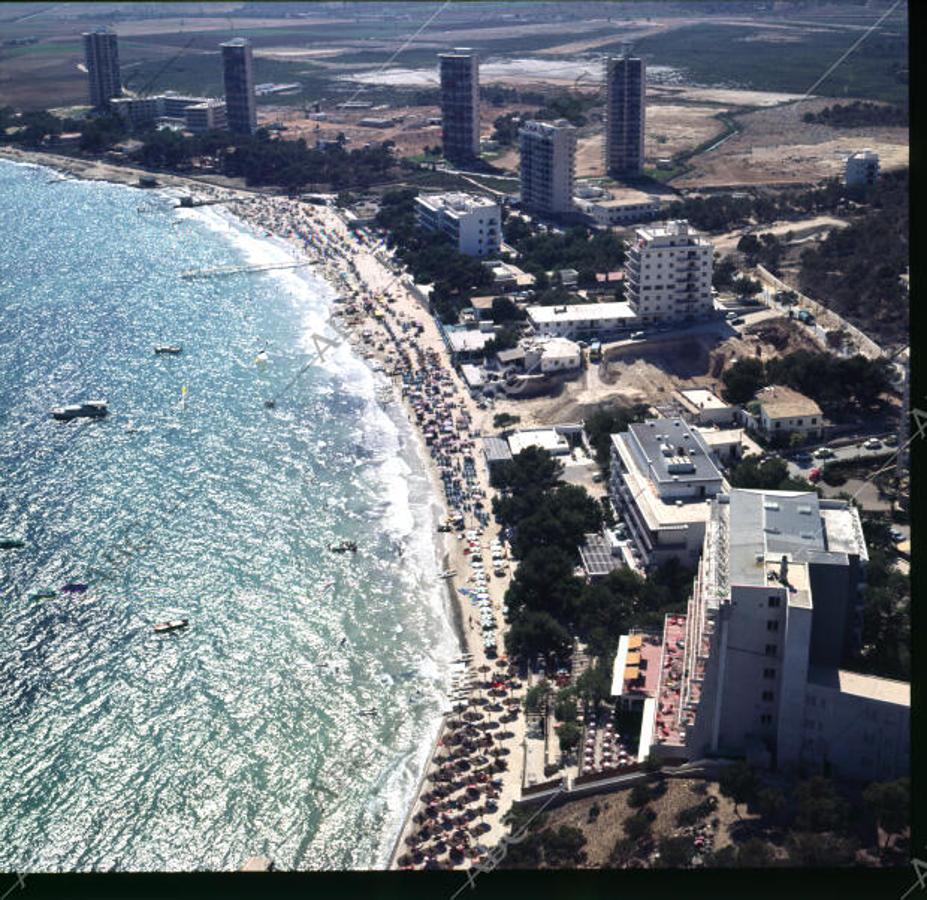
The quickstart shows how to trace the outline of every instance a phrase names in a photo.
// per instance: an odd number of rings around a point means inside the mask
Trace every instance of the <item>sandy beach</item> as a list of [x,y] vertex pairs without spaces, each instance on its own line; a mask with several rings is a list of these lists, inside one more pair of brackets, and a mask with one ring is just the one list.
[[[157,175],[160,187],[185,188],[198,201],[236,200],[232,212],[260,233],[288,241],[297,259],[306,259],[339,293],[325,337],[335,341],[344,335],[382,378],[380,403],[402,403],[418,435],[437,496],[444,499],[446,513],[461,515],[464,525],[442,534],[449,600],[460,631],[462,654],[457,662],[451,687],[451,708],[444,714],[429,762],[394,845],[389,866],[401,868],[466,868],[477,864],[507,831],[500,819],[521,792],[525,722],[522,707],[524,687],[505,657],[503,599],[513,571],[508,548],[491,517],[492,490],[479,443],[490,413],[479,409],[454,371],[436,323],[416,299],[382,243],[351,231],[335,209],[281,197],[223,187],[179,176]],[[7,148],[1,154],[11,160],[49,166],[72,176],[135,185],[143,170]],[[493,574],[501,564],[505,575]]]

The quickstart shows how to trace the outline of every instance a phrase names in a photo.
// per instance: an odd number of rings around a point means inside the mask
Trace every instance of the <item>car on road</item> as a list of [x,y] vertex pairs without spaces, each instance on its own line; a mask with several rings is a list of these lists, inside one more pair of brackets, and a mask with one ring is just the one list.
[[872,438],[864,442],[863,446],[865,449],[872,450],[880,449],[882,446],[882,442],[878,439]]
[[892,529],[890,533],[891,538],[894,543],[897,544],[902,542],[906,539],[903,533],[896,529]]
[[738,316],[730,320],[730,325],[743,325],[745,320],[742,317]]
[[734,319],[738,317],[738,313],[734,311],[730,311],[725,314],[725,319],[729,321]]
[[883,439],[883,444],[887,447],[894,447],[898,445],[899,439],[897,435],[890,435]]
[[640,340],[646,338],[646,333],[642,331],[638,331],[630,333],[630,340]]
[[835,455],[834,451],[827,447],[819,447],[813,454],[814,459],[828,459],[834,457]]

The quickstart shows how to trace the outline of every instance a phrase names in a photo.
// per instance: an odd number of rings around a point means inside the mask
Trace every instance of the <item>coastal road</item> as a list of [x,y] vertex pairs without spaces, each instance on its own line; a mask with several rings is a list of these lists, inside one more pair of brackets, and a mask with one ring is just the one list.
[[812,457],[813,451],[810,447],[801,454],[791,454],[785,458],[788,465],[789,475],[806,478],[811,469],[815,467],[821,467],[829,462],[857,460],[864,463],[872,459],[894,452],[897,448],[883,446],[874,450],[869,450],[862,446],[862,443],[855,443],[848,446],[831,448],[833,456],[823,460]]

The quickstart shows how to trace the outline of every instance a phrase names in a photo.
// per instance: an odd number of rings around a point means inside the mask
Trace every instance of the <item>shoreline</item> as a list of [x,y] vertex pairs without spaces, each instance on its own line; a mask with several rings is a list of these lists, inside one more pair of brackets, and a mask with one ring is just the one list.
[[[455,576],[445,579],[451,623],[462,655],[452,663],[451,704],[487,704],[482,695],[496,679],[512,681],[503,691],[509,708],[495,725],[510,737],[496,740],[493,733],[482,734],[480,744],[488,742],[496,759],[479,778],[489,805],[480,808],[480,835],[477,843],[465,840],[462,859],[442,860],[414,824],[431,807],[422,795],[427,780],[444,779],[451,766],[441,754],[452,712],[442,711],[435,737],[396,836],[385,835],[392,847],[386,868],[420,868],[418,864],[399,865],[404,841],[433,868],[465,868],[477,862],[507,831],[500,818],[521,791],[524,717],[514,695],[520,686],[504,655],[504,624],[501,614],[502,598],[511,576],[511,566],[501,580],[467,564],[487,547],[484,536],[502,538],[486,511],[494,494],[477,443],[485,419],[453,369],[434,320],[385,261],[386,246],[351,233],[336,210],[283,197],[216,185],[180,176],[158,175],[160,183],[154,190],[164,196],[165,189],[185,187],[202,199],[240,201],[222,212],[307,260],[339,296],[330,305],[329,323],[371,370],[389,378],[392,398],[400,404],[440,506],[448,513],[452,507],[449,489],[464,517],[464,529],[435,535],[436,558]],[[141,170],[3,147],[0,156],[12,162],[44,166],[84,180],[102,180],[136,187]],[[481,592],[480,608],[491,610],[499,656],[486,653],[478,622],[474,627],[474,600],[465,598],[459,588],[469,583],[472,596]],[[457,810],[474,802],[467,795],[454,802]],[[474,726],[457,719],[460,731],[472,734]],[[466,660],[464,672],[455,678],[453,666]]]

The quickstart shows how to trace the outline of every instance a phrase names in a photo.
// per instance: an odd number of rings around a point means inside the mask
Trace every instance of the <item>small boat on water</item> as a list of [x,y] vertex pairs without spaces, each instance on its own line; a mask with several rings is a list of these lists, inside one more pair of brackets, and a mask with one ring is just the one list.
[[88,585],[83,583],[67,583],[61,587],[61,591],[67,593],[85,593],[88,589]]
[[332,552],[342,553],[349,552],[357,552],[357,546],[356,542],[350,541],[342,541],[338,543],[330,545],[329,550]]
[[181,619],[179,620],[172,620],[154,625],[154,631],[156,634],[167,633],[183,629],[189,626],[189,619]]
[[65,406],[53,407],[50,411],[51,417],[58,420],[68,420],[76,418],[97,418],[106,416],[108,413],[108,406],[106,401],[102,400],[91,400],[80,404],[76,404]]
[[182,353],[182,346],[165,344],[160,344],[154,346],[154,353],[158,355],[165,354],[176,355]]
[[447,570],[440,572],[438,577],[444,579],[453,578],[456,574],[456,572],[452,570]]
[[19,549],[25,547],[25,542],[20,539],[8,536],[2,536],[0,539],[0,549]]
[[51,599],[57,596],[57,592],[52,589],[43,589],[29,596],[29,600],[38,601],[46,599]]

